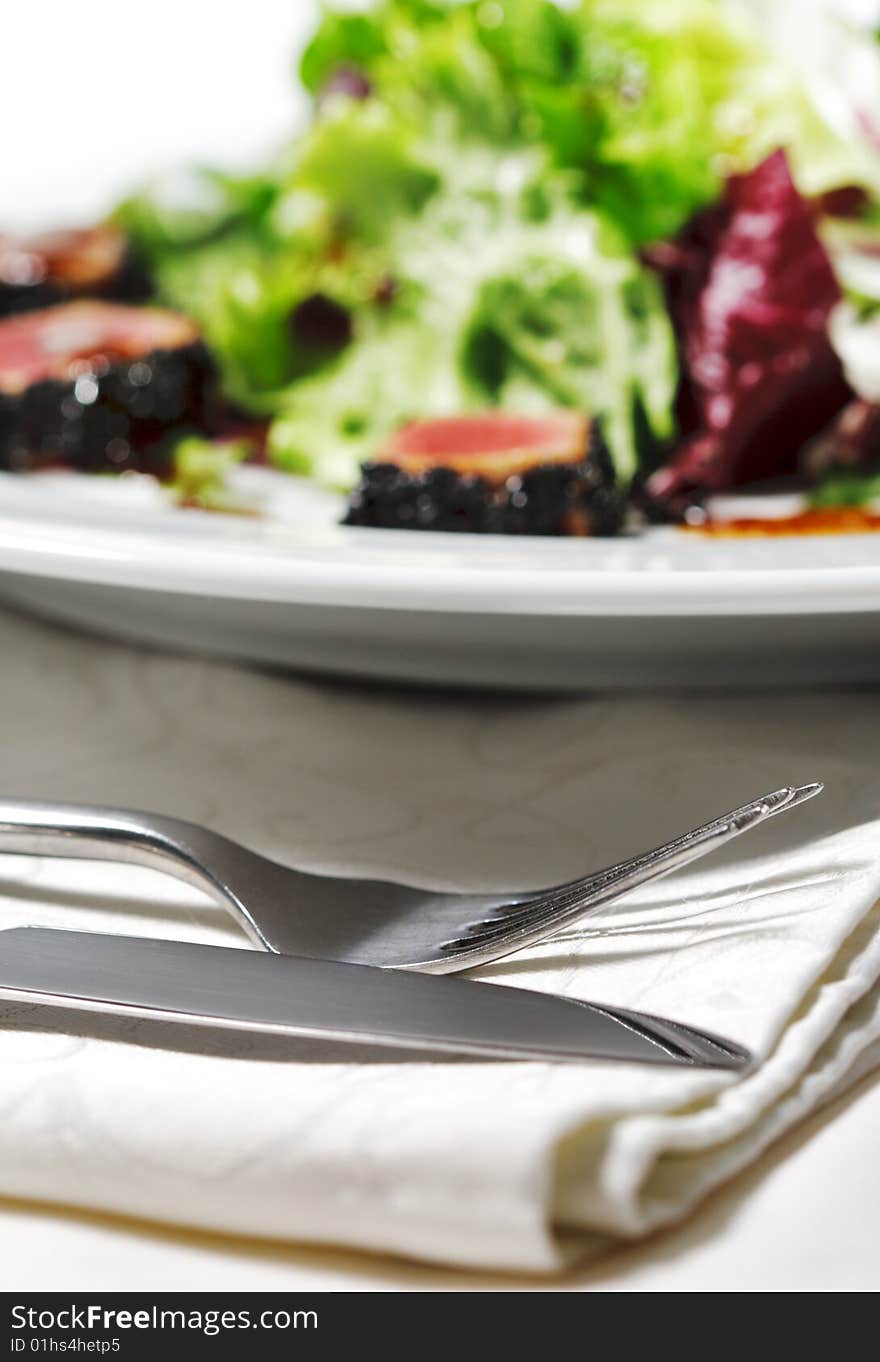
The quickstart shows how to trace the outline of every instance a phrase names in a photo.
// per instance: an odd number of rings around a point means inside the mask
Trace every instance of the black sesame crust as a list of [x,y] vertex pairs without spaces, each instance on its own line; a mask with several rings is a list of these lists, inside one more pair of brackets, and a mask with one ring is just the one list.
[[463,474],[441,466],[419,474],[408,473],[390,461],[363,464],[360,482],[351,495],[343,524],[378,528],[517,535],[584,535],[604,537],[618,535],[624,522],[624,497],[616,490],[613,464],[599,424],[591,422],[588,446],[583,458],[574,457],[570,463],[542,463],[497,485],[481,477]]
[[85,297],[120,302],[143,302],[153,295],[154,285],[145,261],[135,248],[128,246],[117,268],[103,279],[92,283],[86,288],[71,287],[49,276],[31,285],[0,282],[0,318],[47,307]]
[[76,381],[49,379],[35,383],[17,395],[0,392],[0,469],[20,471],[59,466],[90,472],[133,469],[161,474],[168,471],[171,441],[189,429],[211,429],[217,407],[217,377],[215,364],[201,340],[176,348],[161,349],[106,365],[101,372],[84,371]]

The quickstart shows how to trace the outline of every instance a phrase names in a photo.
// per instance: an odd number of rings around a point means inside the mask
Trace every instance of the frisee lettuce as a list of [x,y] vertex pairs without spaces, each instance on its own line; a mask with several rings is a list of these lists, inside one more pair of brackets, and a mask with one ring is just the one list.
[[[259,175],[237,178],[204,172],[181,198],[154,184],[120,208],[119,217],[151,257],[164,299],[194,315],[221,362],[228,391],[242,405],[273,418],[268,449],[277,463],[345,488],[393,427],[408,419],[491,406],[532,411],[564,404],[602,416],[620,477],[626,479],[672,435],[676,369],[670,325],[658,287],[638,261],[642,245],[674,234],[696,209],[716,199],[725,174],[750,168],[781,143],[813,192],[852,182],[874,190],[876,165],[836,132],[797,69],[774,50],[759,0],[585,0],[561,8],[549,0],[377,0],[354,14],[328,4],[300,63],[300,78],[316,98],[312,122]],[[303,304],[318,297],[350,318],[345,346],[314,343],[295,326]]]

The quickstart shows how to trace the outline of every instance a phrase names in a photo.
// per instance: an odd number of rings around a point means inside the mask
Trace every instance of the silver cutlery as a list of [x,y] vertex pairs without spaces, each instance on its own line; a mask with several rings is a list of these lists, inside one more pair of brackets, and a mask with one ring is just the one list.
[[332,961],[263,954],[250,950],[24,926],[0,931],[0,999],[118,1015],[275,1034],[494,1058],[558,1060],[603,1059],[741,1070],[751,1062],[748,1052],[723,1038],[657,1017],[530,991],[458,979],[421,977],[407,972]]
[[283,866],[199,825],[163,815],[83,805],[0,800],[0,852],[134,863],[164,871],[206,892],[229,912],[259,946],[270,952],[445,974],[484,965],[553,935],[646,882],[690,863],[779,813],[793,809],[822,790],[819,782],[795,788],[785,787],[746,804],[648,852],[570,882],[529,893],[469,894],[439,892],[391,882],[316,875]]

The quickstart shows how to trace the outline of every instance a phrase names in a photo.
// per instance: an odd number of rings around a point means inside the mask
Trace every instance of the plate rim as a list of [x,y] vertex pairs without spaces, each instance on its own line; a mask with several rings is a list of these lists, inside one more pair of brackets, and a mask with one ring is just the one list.
[[[149,536],[125,530],[100,531],[100,547],[94,544],[95,527],[63,527],[63,537],[45,537],[46,522],[0,517],[0,574],[72,581],[84,586],[353,609],[427,610],[450,613],[548,614],[595,617],[829,614],[880,612],[880,565],[704,571],[600,571],[601,591],[591,591],[588,568],[545,568],[536,573],[533,565],[512,566],[507,562],[473,565],[442,559],[436,564],[422,563],[413,571],[411,562],[370,561],[367,556],[338,562],[330,552],[310,562],[288,544],[275,552],[230,554],[228,544],[174,543],[172,553],[164,554]],[[367,531],[372,535],[398,536],[404,531]]]
[[[728,566],[724,560],[737,540],[690,537],[690,544],[676,527],[652,528],[638,536],[600,541],[354,528],[338,525],[338,500],[302,483],[304,500],[294,520],[246,520],[207,512],[176,510],[155,485],[142,487],[147,499],[132,497],[119,483],[91,485],[54,480],[0,473],[0,575],[79,583],[87,587],[330,608],[586,618],[758,616],[880,613],[880,534],[821,536],[823,545],[869,539],[876,548],[875,561],[810,565],[800,537],[788,556],[801,562],[767,566],[755,559],[755,545],[782,545],[782,540],[740,541],[751,566]],[[614,565],[636,551],[637,565]],[[285,477],[284,487],[300,481]]]

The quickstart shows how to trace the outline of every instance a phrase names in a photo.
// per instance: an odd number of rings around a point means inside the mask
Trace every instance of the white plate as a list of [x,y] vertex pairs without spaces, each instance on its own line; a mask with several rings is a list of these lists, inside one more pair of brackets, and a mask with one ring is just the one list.
[[349,529],[339,525],[340,501],[310,485],[266,470],[244,469],[238,474],[240,491],[264,510],[262,518],[212,515],[173,508],[149,478],[97,479],[68,475],[0,476],[0,597],[49,616],[131,639],[315,671],[426,682],[561,688],[645,688],[675,685],[753,685],[880,680],[880,534],[755,539],[711,539],[664,527],[630,538],[603,541],[489,537]]

